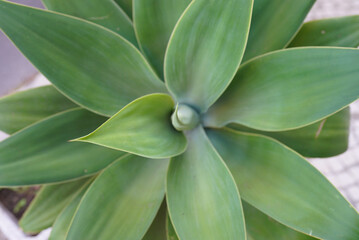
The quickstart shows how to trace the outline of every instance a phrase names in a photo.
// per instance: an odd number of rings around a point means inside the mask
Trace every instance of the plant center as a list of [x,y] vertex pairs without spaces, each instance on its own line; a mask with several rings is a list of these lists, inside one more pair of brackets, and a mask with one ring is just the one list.
[[178,131],[190,130],[194,128],[199,124],[200,120],[199,114],[194,109],[187,105],[183,104],[179,104],[176,109],[171,118],[172,119],[172,123],[175,129],[180,130]]

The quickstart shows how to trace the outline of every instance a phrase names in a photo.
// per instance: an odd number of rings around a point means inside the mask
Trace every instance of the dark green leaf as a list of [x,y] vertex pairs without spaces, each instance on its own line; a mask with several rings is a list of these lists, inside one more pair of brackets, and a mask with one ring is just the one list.
[[142,49],[159,74],[163,77],[163,65],[165,53],[170,36],[177,21],[185,9],[192,0],[134,0],[134,22],[138,38]]
[[131,19],[132,17],[132,1],[134,0],[114,0],[123,10]]
[[84,0],[42,0],[47,9],[67,14],[87,20],[103,26],[113,31],[118,33],[125,38],[131,42],[132,44],[137,45],[137,42],[132,22],[130,18],[126,14],[113,0],[90,0],[92,1]]
[[254,6],[251,27],[246,50],[243,61],[245,61],[262,54],[272,51],[284,48],[291,40],[302,24],[305,18],[315,1],[315,0],[284,1],[282,0],[254,0]]
[[79,109],[75,109],[52,116],[13,135],[0,143],[0,186],[15,186],[39,184],[57,182],[73,179],[94,174],[108,165],[125,153],[118,151],[109,149],[86,143],[67,142],[70,140],[81,136],[92,131],[107,119],[99,116],[85,110]]
[[185,103],[197,108],[199,111],[204,112],[211,106],[222,93],[229,84],[237,70],[240,63],[246,46],[249,29],[253,0],[227,0],[225,5],[222,1],[212,0],[196,0],[191,3],[178,22],[174,30],[168,45],[165,58],[165,79],[168,87],[179,103]]
[[346,108],[335,114],[330,117],[313,124],[306,127],[288,131],[278,132],[270,132],[260,131],[242,126],[237,124],[231,124],[229,127],[240,131],[260,134],[272,137],[280,141],[291,148],[295,150],[299,153],[307,157],[331,157],[342,153],[346,151],[348,147],[349,130],[350,120],[350,108]]
[[281,223],[299,231],[325,240],[350,240],[359,239],[359,215],[356,211],[321,173],[312,166],[309,162],[293,151],[271,138],[253,134],[246,134],[230,130],[208,130],[210,139],[225,161],[235,179],[240,192],[243,199],[263,212]]
[[72,200],[77,194],[80,189],[90,183],[88,178],[83,179],[74,181],[73,182],[50,185],[43,186],[34,199],[22,218],[21,217],[20,225],[23,230],[28,233],[36,233],[51,226],[54,222],[57,217],[61,212]]
[[166,92],[165,86],[159,79],[141,54],[134,46],[117,34],[95,24],[65,15],[30,8],[0,0],[0,27],[32,63],[62,92],[74,101],[95,112],[105,115],[112,115],[133,100],[146,94],[158,92]]
[[146,234],[142,239],[143,240],[167,240],[166,229],[167,208],[165,201],[164,201],[161,206],[156,216]]
[[167,236],[167,240],[179,240],[176,233],[172,223],[170,219],[168,212],[167,215],[166,222]]
[[0,129],[8,134],[12,134],[21,129],[36,122],[54,114],[73,108],[78,107],[76,105],[61,94],[52,86],[45,86],[20,92],[0,98]]
[[128,105],[102,125],[95,131],[84,137],[77,139],[79,141],[88,142],[111,148],[136,154],[141,156],[157,158],[166,158],[180,154],[185,150],[187,144],[186,139],[182,132],[175,131],[171,123],[170,116],[174,109],[174,103],[171,97],[165,94],[154,94],[145,96],[134,101]]
[[279,51],[261,56],[241,66],[236,77],[225,93],[210,110],[205,120],[206,126],[223,126],[229,123],[237,123],[252,128],[267,131],[280,131],[289,130],[305,126],[323,119],[347,106],[359,97],[359,69],[355,63],[359,61],[359,50],[346,48],[326,48],[322,47],[312,48],[296,48]]
[[86,239],[87,240],[97,240],[102,239],[110,240],[114,239],[139,240],[143,237],[153,221],[160,206],[163,200],[165,192],[165,178],[169,161],[164,159],[147,159],[133,155],[129,155],[124,157],[110,166],[100,175],[95,180],[85,195],[73,220],[67,239],[72,240]]
[[355,16],[348,16],[339,18],[325,19],[313,21],[304,24],[294,39],[288,47],[309,46],[329,46],[348,47],[352,47],[357,48],[359,45],[359,15]]
[[170,215],[173,224],[180,239],[204,239],[208,240],[233,239],[244,240],[246,236],[241,202],[238,191],[232,176],[221,158],[210,143],[203,129],[199,127],[186,134],[189,142],[186,152],[179,156],[172,158],[168,172],[167,179],[167,202]]

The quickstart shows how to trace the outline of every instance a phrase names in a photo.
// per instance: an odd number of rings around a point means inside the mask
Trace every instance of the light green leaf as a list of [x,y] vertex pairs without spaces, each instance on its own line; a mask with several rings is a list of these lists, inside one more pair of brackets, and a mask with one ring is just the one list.
[[114,0],[126,13],[131,19],[132,17],[132,1],[134,0]]
[[232,79],[237,70],[240,63],[246,46],[249,29],[253,0],[227,0],[225,5],[222,1],[212,0],[196,0],[191,3],[178,22],[174,30],[169,42],[165,58],[165,78],[167,86],[176,98],[177,102],[191,105],[204,113],[216,100],[221,95]]
[[165,53],[170,36],[177,21],[185,9],[192,0],[134,0],[134,22],[140,45],[143,51],[159,74],[163,77],[163,65]]
[[302,157],[273,139],[253,134],[246,134],[229,130],[208,130],[210,139],[225,161],[235,179],[240,192],[243,199],[277,221],[301,232],[326,240],[346,240],[359,239],[359,215],[356,211],[321,173]]
[[246,61],[252,58],[265,53],[284,48],[291,40],[299,29],[312,6],[315,2],[315,0],[284,1],[284,0],[255,0],[254,3],[253,14],[250,32],[247,46],[243,60]]
[[133,155],[128,155],[108,167],[93,183],[85,195],[73,220],[67,239],[70,240],[77,240],[81,239],[92,240],[106,239],[107,240],[118,239],[139,240],[143,237],[153,221],[160,206],[163,200],[165,192],[165,178],[169,161],[164,159],[147,159]]
[[238,123],[254,129],[269,131],[283,131],[302,127],[318,121],[344,108],[359,97],[359,69],[355,63],[359,61],[359,49],[327,48],[322,47],[312,48],[296,48],[274,52],[257,58],[241,66],[236,77],[225,93],[210,110],[204,121],[207,126],[223,126],[230,123]]
[[184,240],[201,239],[211,240],[226,239],[232,239],[245,240],[246,236],[241,202],[238,191],[232,176],[221,158],[210,143],[203,129],[199,127],[187,133],[187,138],[189,142],[186,152],[179,156],[172,158],[168,172],[167,179],[167,203],[171,219],[179,238]]
[[167,212],[166,224],[167,240],[179,240],[176,233],[172,223],[170,219],[169,215]]
[[350,120],[350,108],[346,108],[328,118],[327,118],[316,123],[303,128],[288,131],[276,132],[270,132],[260,131],[242,126],[237,124],[230,124],[229,127],[240,131],[259,134],[269,136],[278,140],[306,157],[331,157],[342,153],[346,151],[348,147],[349,130]]
[[165,201],[164,201],[161,206],[158,212],[157,213],[156,217],[153,221],[150,227],[146,233],[146,235],[141,239],[144,240],[167,240],[166,229],[167,208]]
[[294,230],[279,223],[244,201],[242,201],[243,207],[246,223],[247,234],[254,240],[312,240],[317,239]]
[[349,16],[337,18],[317,20],[309,22],[304,24],[294,39],[290,44],[289,47],[306,46],[327,46],[350,47],[357,48],[359,45],[359,15],[354,16]]
[[114,114],[127,104],[137,98],[147,94],[158,92],[166,92],[165,86],[159,79],[141,54],[134,46],[117,34],[98,25],[72,17],[56,13],[30,8],[0,0],[0,27],[30,61],[62,92],[77,103],[95,112],[109,116]]
[[137,155],[154,158],[166,158],[180,154],[185,150],[187,144],[185,136],[180,132],[176,131],[171,124],[170,116],[174,109],[174,103],[171,97],[165,94],[151,94],[138,99],[129,104],[106,122],[95,131],[84,137],[77,139],[79,141],[88,142],[115,149],[132,153]]
[[79,109],[74,109],[53,116],[27,128],[13,135],[0,143],[0,186],[18,186],[58,182],[91,175],[104,168],[115,160],[122,156],[125,153],[118,151],[109,149],[86,143],[76,143],[68,141],[92,131],[107,119],[99,116],[85,110]]
[[61,112],[68,109],[74,108],[78,106],[59,93],[53,86],[45,86],[37,88],[19,92],[0,98],[0,129],[8,134],[12,134],[21,129],[36,122],[54,114]]
[[21,219],[20,224],[21,228],[27,233],[37,233],[44,229],[50,227],[54,222],[57,217],[61,212],[72,200],[76,195],[79,190],[84,186],[89,185],[89,178],[84,178],[73,182],[51,185],[47,185],[43,186],[41,190],[37,194],[35,198]]
[[63,13],[84,19],[95,23],[103,26],[119,34],[131,42],[132,44],[137,45],[137,42],[132,22],[123,10],[112,0],[93,0],[89,1],[85,0],[42,0],[47,9]]
[[[49,238],[49,240],[66,240],[66,237],[71,225],[72,220],[80,203],[80,202],[87,190],[89,186],[89,184],[87,184],[83,186],[73,195],[75,195],[71,201],[62,211],[58,216],[55,221],[52,227],[51,234]],[[89,183],[92,182],[91,180]]]

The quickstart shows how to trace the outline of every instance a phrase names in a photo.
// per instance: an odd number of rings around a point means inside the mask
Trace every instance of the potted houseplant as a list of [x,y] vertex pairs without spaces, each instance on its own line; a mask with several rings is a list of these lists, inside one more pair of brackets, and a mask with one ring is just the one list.
[[36,232],[53,225],[52,239],[316,239],[359,239],[359,214],[341,195],[302,155],[310,157],[326,157],[342,153],[347,147],[349,110],[347,106],[359,97],[359,83],[358,16],[318,21],[306,24],[297,32],[314,1],[232,0],[225,1],[205,0],[137,0],[97,1],[43,0],[49,11],[39,10],[0,0],[0,28],[53,85],[18,93],[1,99],[0,129],[14,135],[0,143],[0,186],[20,186],[45,184],[20,223],[26,232]]

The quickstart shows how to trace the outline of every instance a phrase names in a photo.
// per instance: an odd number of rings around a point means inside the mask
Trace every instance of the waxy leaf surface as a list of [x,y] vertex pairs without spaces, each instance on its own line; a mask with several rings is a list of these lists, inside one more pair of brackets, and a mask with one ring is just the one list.
[[74,218],[67,237],[68,240],[77,240],[81,239],[92,240],[104,239],[109,240],[126,239],[141,240],[153,221],[165,195],[165,181],[169,160],[163,159],[148,159],[132,155],[128,155],[111,165],[100,175],[96,179],[90,187],[84,197]]
[[137,45],[137,42],[133,27],[132,21],[120,7],[112,0],[93,0],[89,1],[85,0],[42,0],[47,9],[59,12],[81,18],[95,23],[103,26],[119,34],[131,42],[132,44]]
[[184,240],[201,239],[211,240],[226,239],[233,239],[244,240],[246,236],[242,209],[240,197],[234,180],[225,164],[213,147],[209,141],[203,129],[199,127],[187,133],[187,138],[189,142],[186,152],[179,156],[172,158],[168,172],[167,179],[167,203],[171,219],[179,238]]
[[60,93],[52,86],[45,86],[37,88],[19,92],[0,98],[0,130],[10,134],[12,134],[23,128],[36,122],[52,115],[69,109],[79,107],[69,100]]
[[348,16],[344,17],[327,19],[311,21],[304,24],[296,36],[290,44],[289,47],[312,46],[327,46],[350,47],[357,48],[359,45],[359,15],[354,16]]
[[107,119],[96,115],[86,110],[79,109],[75,109],[55,115],[25,129],[8,138],[0,143],[0,186],[15,186],[39,184],[57,182],[68,180],[94,174],[104,168],[125,153],[118,151],[86,143],[72,142],[68,141],[81,136],[92,131]]
[[56,13],[30,8],[0,0],[0,28],[14,43],[31,62],[62,92],[77,103],[97,113],[110,116],[114,114],[127,104],[137,98],[150,93],[166,92],[165,86],[159,79],[141,54],[135,47],[119,35],[100,26],[80,19]]
[[255,0],[254,3],[253,14],[247,48],[243,60],[246,61],[252,58],[265,53],[284,48],[291,40],[302,24],[305,18],[315,1],[315,0],[286,1],[280,0]]
[[41,190],[37,193],[35,199],[34,199],[22,218],[21,217],[20,225],[23,230],[28,233],[37,233],[51,226],[54,222],[57,217],[61,212],[72,200],[76,195],[79,189],[88,184],[89,180],[87,177],[82,179],[71,182],[52,185],[47,185],[43,186]]
[[163,66],[165,53],[170,36],[178,19],[191,1],[192,0],[134,0],[134,22],[140,45],[143,51],[159,74],[161,76],[163,76]]
[[197,108],[200,112],[205,112],[208,108],[222,93],[231,81],[237,70],[240,63],[246,46],[249,29],[253,0],[227,0],[224,5],[222,1],[210,0],[196,0],[191,3],[178,22],[170,39],[165,58],[165,77],[166,83],[169,89],[179,103],[185,103]]
[[331,157],[342,153],[346,151],[348,147],[349,130],[350,122],[350,108],[346,108],[329,117],[314,124],[312,124],[303,128],[287,131],[275,132],[270,132],[260,131],[242,126],[237,124],[230,124],[229,127],[240,131],[259,134],[269,136],[278,140],[304,156],[309,157]]
[[128,16],[128,17],[132,18],[132,1],[134,0],[114,0]]
[[224,94],[210,110],[204,121],[207,126],[223,126],[230,123],[238,123],[251,128],[268,131],[280,131],[293,129],[305,126],[318,121],[340,110],[359,98],[359,69],[355,63],[359,61],[359,50],[346,48],[327,48],[321,47],[309,48],[296,48],[279,51],[264,55],[242,65],[232,83]]
[[187,144],[184,134],[175,130],[171,123],[170,117],[174,109],[174,103],[171,97],[165,94],[151,94],[138,99],[129,104],[92,133],[77,140],[88,142],[115,149],[147,157],[160,158],[165,158],[177,155],[181,153],[185,150]]
[[359,239],[359,215],[356,211],[322,174],[317,170],[305,159],[296,153],[273,139],[254,134],[245,134],[231,130],[208,130],[207,132],[212,142],[226,163],[234,177],[243,199],[258,209],[281,223],[301,232],[323,239],[334,240],[348,240]]

